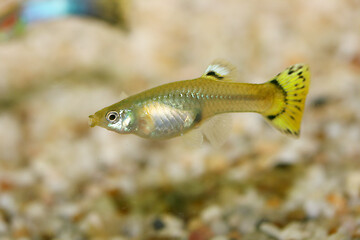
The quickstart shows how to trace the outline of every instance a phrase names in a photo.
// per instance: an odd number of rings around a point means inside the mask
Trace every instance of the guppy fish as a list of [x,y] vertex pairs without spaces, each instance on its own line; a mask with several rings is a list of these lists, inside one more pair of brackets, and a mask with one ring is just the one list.
[[307,95],[310,82],[309,66],[302,64],[296,64],[286,69],[269,81],[262,84],[255,84],[235,82],[235,68],[221,59],[211,64],[200,78],[169,83],[139,93],[107,107],[89,116],[89,123],[90,127],[99,126],[123,134],[135,134],[141,137],[151,139],[166,139],[183,135],[188,135],[195,139],[202,141],[204,135],[212,144],[218,145],[223,143],[230,132],[229,123],[222,118],[223,113],[240,112],[254,112],[262,114],[273,126],[282,132],[295,137],[299,136],[306,95]]

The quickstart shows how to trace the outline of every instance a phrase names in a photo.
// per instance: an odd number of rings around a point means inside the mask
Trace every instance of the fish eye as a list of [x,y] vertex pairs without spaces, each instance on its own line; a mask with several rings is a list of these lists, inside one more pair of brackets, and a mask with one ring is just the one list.
[[106,117],[107,121],[110,121],[108,122],[113,123],[118,120],[119,114],[119,113],[115,111],[111,111],[107,113]]

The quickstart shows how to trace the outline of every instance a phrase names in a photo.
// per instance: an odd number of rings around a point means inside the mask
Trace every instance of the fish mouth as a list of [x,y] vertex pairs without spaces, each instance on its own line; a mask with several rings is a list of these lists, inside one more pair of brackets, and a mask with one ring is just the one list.
[[90,127],[94,127],[98,124],[98,120],[97,119],[94,115],[90,115],[88,121],[88,123]]

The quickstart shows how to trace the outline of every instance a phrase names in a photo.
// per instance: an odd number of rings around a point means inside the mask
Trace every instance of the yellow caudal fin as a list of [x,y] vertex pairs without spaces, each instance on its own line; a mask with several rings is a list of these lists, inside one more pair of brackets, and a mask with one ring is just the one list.
[[308,91],[310,83],[310,76],[309,67],[304,64],[296,64],[286,69],[271,80],[266,84],[274,84],[282,94],[274,94],[275,97],[273,107],[268,111],[263,114],[275,128],[286,134],[298,137],[300,133],[300,129],[302,117],[304,109],[305,101]]

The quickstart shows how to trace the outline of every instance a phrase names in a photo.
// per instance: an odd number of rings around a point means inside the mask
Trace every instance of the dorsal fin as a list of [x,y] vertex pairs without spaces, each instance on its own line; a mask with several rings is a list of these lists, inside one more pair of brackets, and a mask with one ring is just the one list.
[[236,75],[236,68],[231,64],[224,60],[220,59],[218,60],[216,60],[210,64],[203,75],[205,77],[212,77],[216,79],[217,80],[229,81],[233,81],[235,79]]

